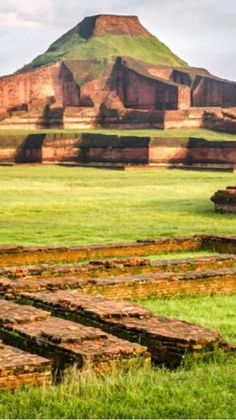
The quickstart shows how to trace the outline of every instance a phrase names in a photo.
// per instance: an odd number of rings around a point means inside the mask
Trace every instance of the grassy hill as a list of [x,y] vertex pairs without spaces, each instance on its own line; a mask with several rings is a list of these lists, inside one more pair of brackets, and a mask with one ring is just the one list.
[[36,57],[31,64],[34,68],[53,63],[60,60],[67,59],[94,60],[96,59],[101,60],[116,56],[127,56],[150,63],[174,66],[188,66],[187,63],[178,57],[164,44],[152,35],[148,36],[110,35],[111,34],[85,39],[80,36],[76,26],[52,44],[46,52]]

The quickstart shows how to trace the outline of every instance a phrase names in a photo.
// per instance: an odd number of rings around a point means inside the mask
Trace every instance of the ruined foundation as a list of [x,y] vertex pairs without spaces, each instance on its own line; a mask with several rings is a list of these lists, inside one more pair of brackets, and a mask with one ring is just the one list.
[[[227,236],[197,235],[192,237],[151,239],[127,243],[98,245],[77,247],[36,247],[0,246],[0,337],[3,341],[0,350],[0,387],[12,389],[22,384],[36,384],[49,383],[51,378],[50,368],[57,379],[67,367],[76,365],[80,370],[88,367],[102,371],[117,367],[143,366],[151,362],[175,368],[187,357],[199,357],[220,348],[225,351],[235,351],[235,346],[225,342],[221,335],[216,331],[183,321],[168,319],[165,315],[155,316],[143,307],[127,302],[128,299],[145,298],[152,296],[174,296],[202,294],[230,294],[236,292],[236,238]],[[153,261],[148,256],[173,252],[180,252],[180,259]],[[213,252],[212,256],[181,259],[181,251],[196,252],[206,250]],[[6,372],[11,372],[11,380],[6,382]]]

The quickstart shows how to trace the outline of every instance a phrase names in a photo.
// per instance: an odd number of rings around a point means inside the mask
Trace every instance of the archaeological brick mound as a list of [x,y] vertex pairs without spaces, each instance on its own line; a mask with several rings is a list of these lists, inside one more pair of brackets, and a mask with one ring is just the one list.
[[46,52],[38,56],[29,64],[14,74],[0,78],[0,128],[25,128],[60,127],[69,128],[92,127],[134,127],[143,128],[150,127],[165,128],[170,117],[173,126],[189,127],[193,119],[198,126],[222,129],[226,128],[235,133],[236,122],[233,108],[236,107],[236,83],[215,77],[206,70],[191,67],[145,29],[136,16],[98,15],[88,17],[52,44]]

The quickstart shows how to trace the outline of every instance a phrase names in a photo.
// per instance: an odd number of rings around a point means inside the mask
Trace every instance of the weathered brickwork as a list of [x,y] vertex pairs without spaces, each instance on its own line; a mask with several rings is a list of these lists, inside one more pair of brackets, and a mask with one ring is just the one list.
[[215,211],[222,213],[236,213],[236,187],[228,187],[224,190],[218,190],[211,198],[211,199],[214,203],[215,207]]
[[52,293],[25,294],[23,296],[31,302],[53,310],[62,316],[73,319],[86,324],[97,326],[105,330],[134,342],[142,343],[147,347],[152,355],[152,360],[159,364],[165,363],[168,366],[174,366],[178,365],[186,354],[194,352],[210,351],[219,346],[227,347],[227,345],[221,337],[218,332],[182,321],[174,320],[162,316],[156,317],[149,311],[137,305],[120,301],[107,299],[103,297],[93,297],[81,295],[77,292],[65,291],[57,291]]
[[161,254],[166,252],[191,251],[199,250],[202,245],[202,237],[197,235],[192,237],[166,238],[162,238],[146,240],[139,240],[135,242],[85,246],[65,247],[60,246],[54,247],[33,247],[11,246],[0,246],[0,266],[5,266],[19,264],[34,264],[52,262],[75,262],[100,258],[100,259],[112,257],[143,256],[153,254]]
[[[142,365],[150,362],[150,353],[153,362],[171,367],[178,366],[186,355],[209,352],[219,347],[228,351],[234,351],[236,347],[225,342],[218,332],[193,324],[160,316],[156,317],[148,310],[137,305],[117,300],[143,298],[151,296],[171,296],[203,294],[228,294],[236,292],[236,238],[231,236],[200,235],[192,237],[152,239],[123,244],[98,245],[86,247],[36,247],[4,246],[0,247],[0,337],[4,342],[0,347],[0,388],[12,389],[23,384],[35,384],[50,383],[51,365],[56,379],[67,366],[76,365],[79,369],[88,366],[104,371],[114,366],[130,367],[135,364]],[[196,251],[202,249],[228,254],[205,257],[159,261],[152,261],[144,256],[167,252]],[[58,262],[74,262],[96,258],[88,263],[59,265]],[[47,264],[40,263],[47,260]]]
[[66,367],[74,364],[79,368],[83,368],[90,365],[97,369],[107,369],[112,366],[126,365],[128,366],[135,362],[144,363],[148,362],[149,358],[146,348],[137,344],[133,344],[105,333],[98,329],[94,328],[86,327],[80,324],[52,317],[49,312],[34,308],[32,306],[22,305],[7,301],[1,299],[0,312],[0,334],[7,343],[14,344],[24,350],[29,350],[52,360],[54,371],[58,370],[61,371]]
[[202,248],[205,249],[212,251],[221,253],[236,254],[236,236],[228,235],[202,235]]
[[[17,129],[32,129],[53,127],[60,128],[113,127],[136,128],[207,127],[214,125],[235,130],[235,122],[232,116],[223,117],[219,119],[214,116],[236,106],[236,83],[220,79],[203,70],[188,68],[160,66],[125,57],[115,57],[106,61],[92,60],[60,60],[55,64],[48,65],[35,70],[31,65],[17,74],[0,78],[0,128]],[[127,36],[136,31],[134,21],[130,28],[126,17],[120,17],[112,30],[116,33],[122,26]],[[95,22],[90,22],[90,30],[86,24],[86,31],[96,36],[105,29],[107,24],[103,27],[102,19]],[[108,25],[110,31],[113,24]]]
[[151,261],[150,259],[138,257],[134,258],[110,258],[106,260],[93,260],[88,263],[83,264],[55,265],[46,264],[38,265],[12,266],[0,268],[0,278],[8,278],[14,280],[20,279],[35,280],[42,278],[45,279],[47,278],[52,279],[63,277],[69,278],[78,277],[81,279],[87,279],[95,277],[103,277],[126,274],[156,273],[159,272],[172,272],[176,273],[194,271],[192,270],[202,271],[226,268],[236,268],[236,256],[232,254],[227,255],[219,255],[203,257],[173,259],[157,261]]
[[[106,166],[128,168],[134,166],[143,168],[143,165],[150,168],[161,167],[181,167],[206,168],[233,169],[236,165],[236,142],[232,141],[212,141],[195,138],[171,138],[143,137],[108,135],[84,133],[82,134],[70,133],[62,134],[34,134],[13,136],[15,135],[0,136],[0,163],[58,163],[62,162],[67,163],[75,163],[80,165],[99,166]],[[167,124],[171,123],[171,118]]]
[[14,389],[20,386],[25,385],[29,386],[36,385],[46,385],[50,384],[51,380],[51,366],[50,361],[44,358],[37,355],[28,353],[11,346],[3,344],[0,340],[0,389]]

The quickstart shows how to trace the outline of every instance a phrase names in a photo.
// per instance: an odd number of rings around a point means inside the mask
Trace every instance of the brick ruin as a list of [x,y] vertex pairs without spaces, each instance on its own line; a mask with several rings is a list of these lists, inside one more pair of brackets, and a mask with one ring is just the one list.
[[[0,129],[21,129],[60,128],[71,129],[97,127],[116,128],[197,128],[204,127],[235,132],[236,83],[221,80],[207,74],[198,75],[197,70],[179,69],[171,69],[167,78],[158,77],[158,73],[163,76],[163,68],[138,62],[129,58],[119,58],[115,61],[109,60],[105,67],[101,68],[101,63],[95,60],[83,62],[72,60],[54,64],[28,73],[21,73],[0,78]],[[97,75],[98,79],[93,79],[90,73]],[[179,82],[186,79],[188,84]],[[81,84],[76,80],[82,80]],[[180,78],[176,78],[177,73]]]
[[236,142],[223,140],[213,141],[197,138],[173,138],[143,137],[95,134],[85,133],[73,133],[72,133],[15,135],[0,135],[0,164],[31,163],[39,163],[50,164],[57,163],[76,164],[82,166],[108,167],[124,169],[141,168],[160,168],[164,167],[212,169],[233,170],[236,168]]
[[215,206],[215,211],[221,213],[236,213],[236,187],[234,186],[230,186],[223,190],[218,190],[211,198]]
[[[58,58],[55,62],[42,64],[35,68],[35,61],[13,75],[0,77],[0,128],[23,128],[32,129],[53,127],[66,128],[104,127],[129,128],[210,127],[236,132],[235,114],[236,100],[236,83],[215,77],[205,69],[182,66],[159,65],[124,56],[108,57],[104,60],[94,59],[86,60],[82,58]],[[138,37],[145,39],[151,35],[140,23],[136,17],[107,15],[101,15],[86,18],[76,27],[77,33],[84,42],[106,36],[114,37],[125,35],[131,38]],[[45,53],[51,55],[57,47],[57,41]]]
[[[50,383],[52,376],[58,380],[65,368],[76,365],[80,370],[89,366],[96,370],[106,371],[114,366],[122,366],[126,368],[135,365],[141,366],[151,363],[173,367],[178,366],[186,356],[198,357],[219,348],[225,351],[235,351],[235,346],[226,342],[218,332],[198,325],[161,316],[154,316],[148,309],[127,300],[155,296],[179,296],[183,294],[230,294],[236,292],[236,237],[205,235],[197,235],[192,237],[151,239],[127,243],[73,247],[38,247],[0,246],[0,339],[0,388],[12,389],[23,384],[35,385]],[[180,259],[151,261],[149,255],[180,252]],[[202,250],[211,251],[212,256],[181,259],[181,251],[196,252]]]

